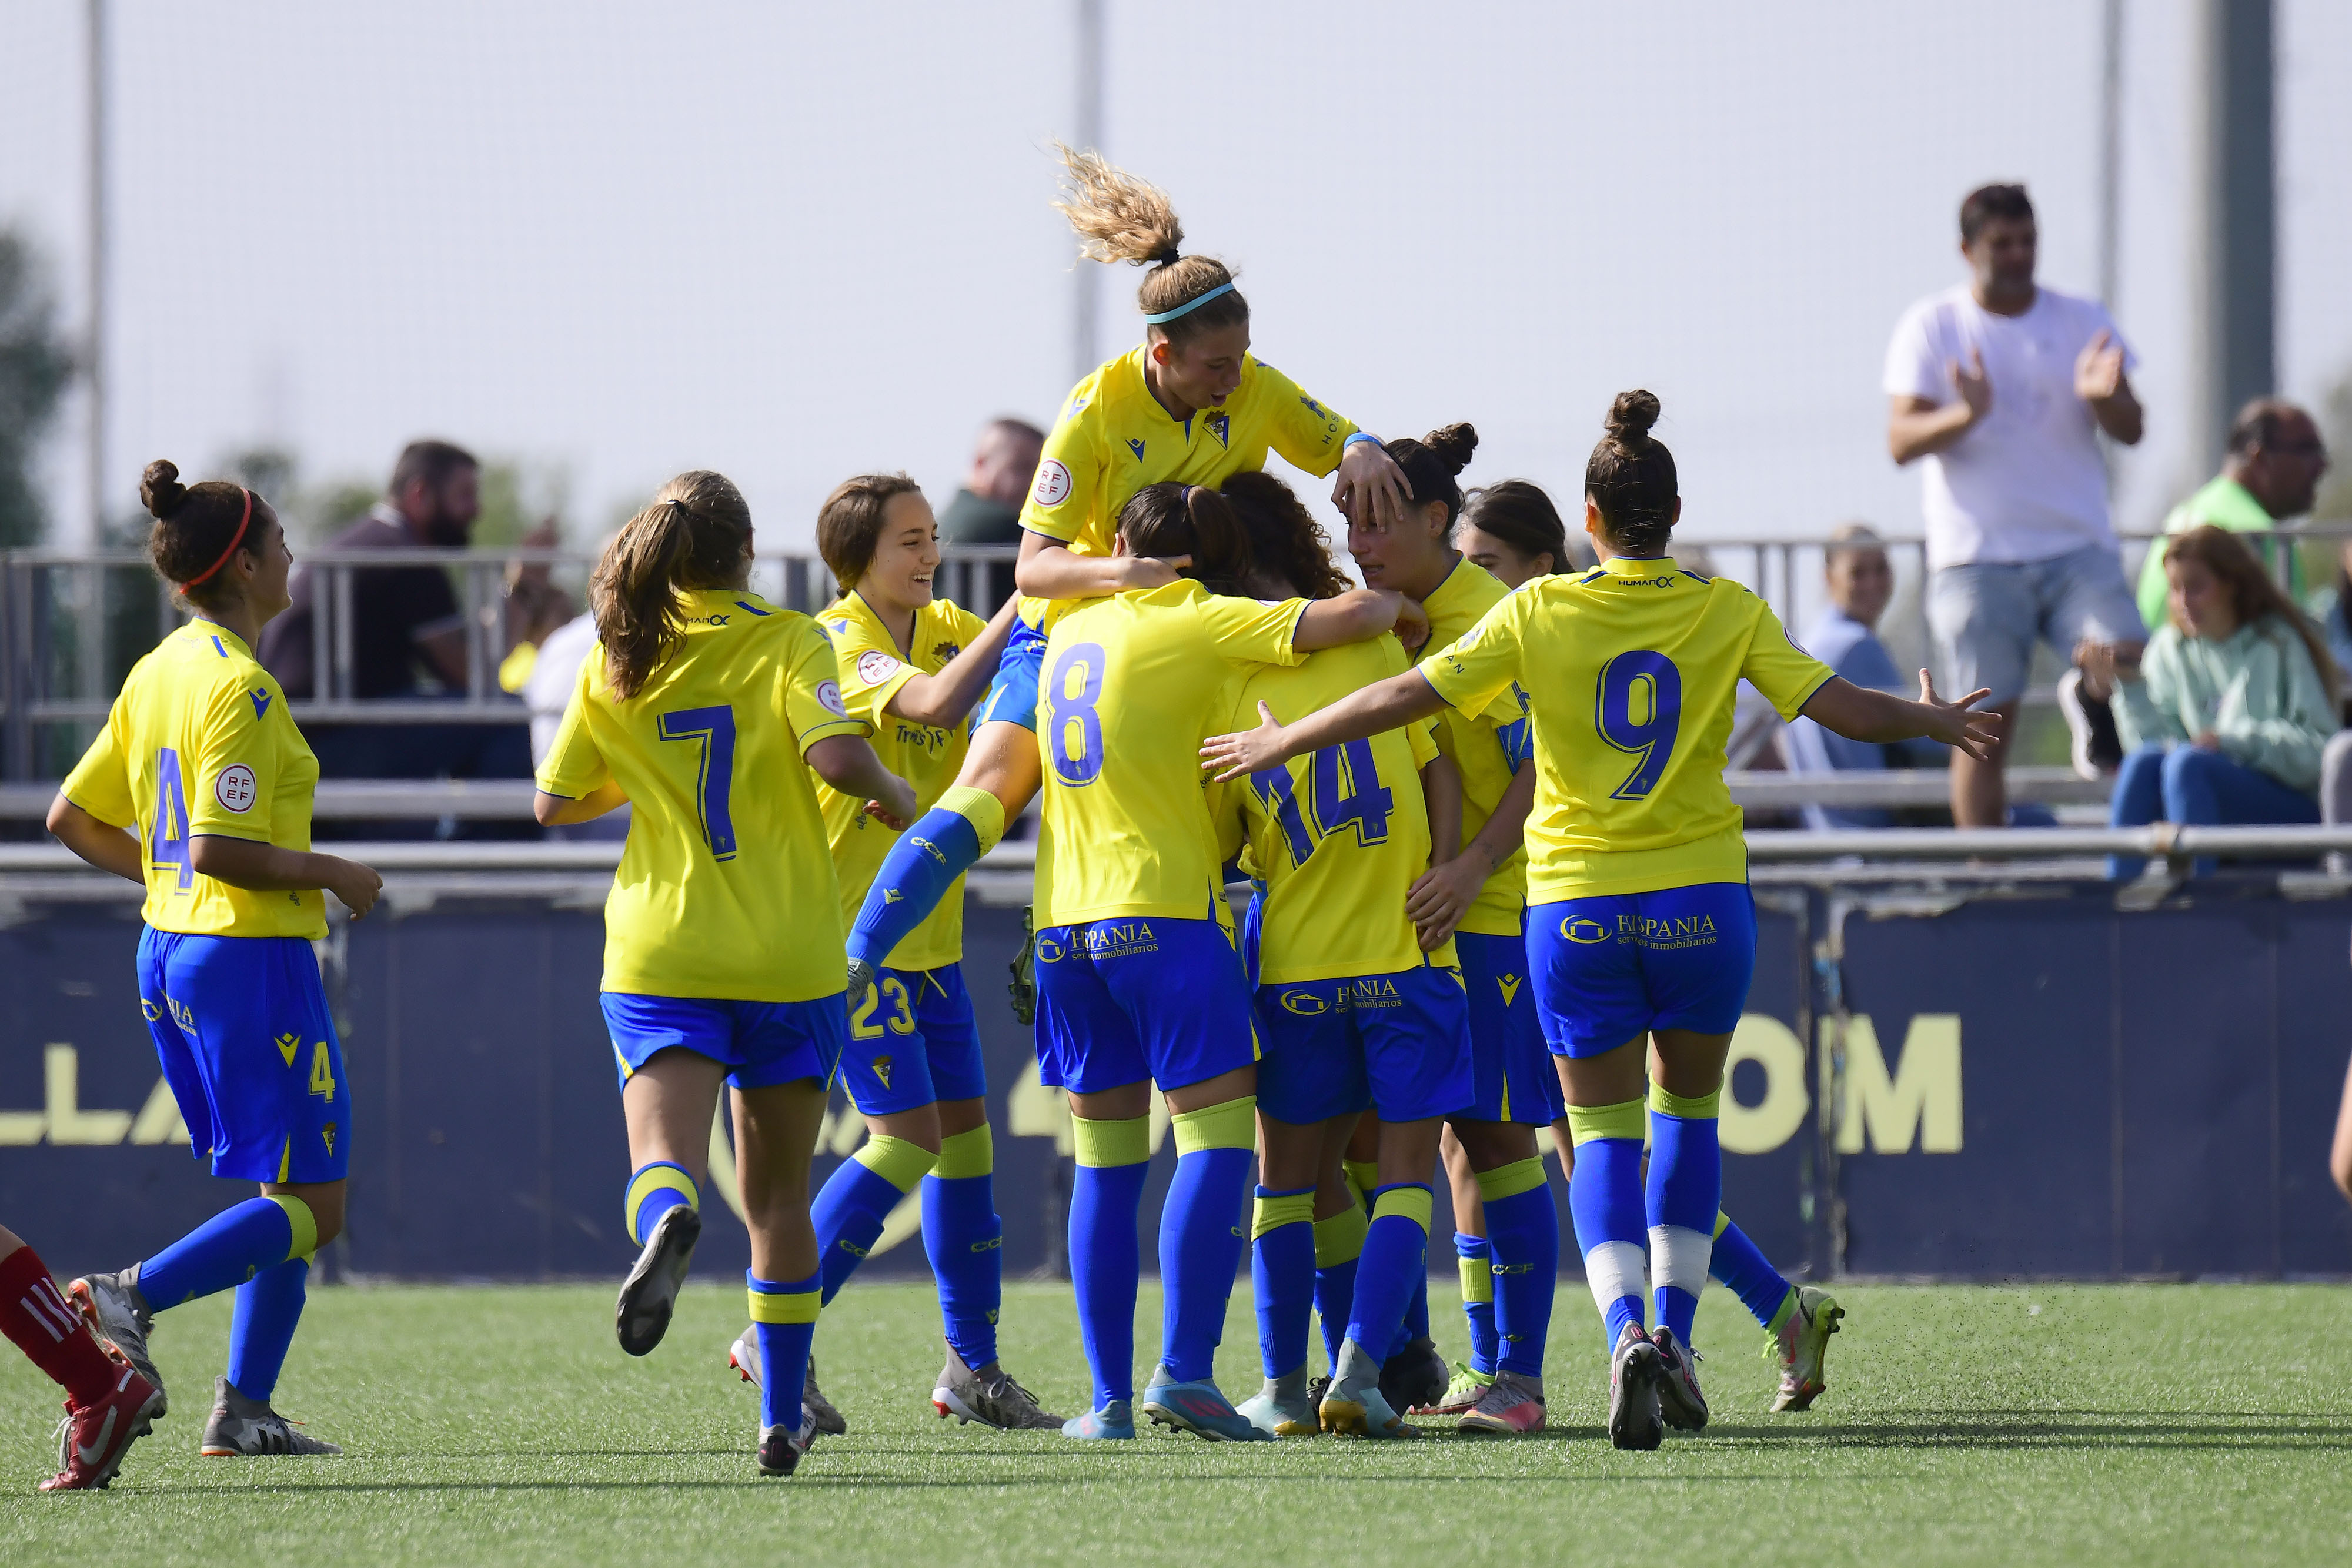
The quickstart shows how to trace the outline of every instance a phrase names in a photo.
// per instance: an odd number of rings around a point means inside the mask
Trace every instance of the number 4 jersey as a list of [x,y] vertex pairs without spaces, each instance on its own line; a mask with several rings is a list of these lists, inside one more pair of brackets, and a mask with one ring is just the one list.
[[613,780],[632,802],[631,829],[605,908],[604,991],[694,998],[793,1003],[840,993],[845,983],[839,887],[811,771],[803,758],[812,744],[833,736],[867,737],[869,727],[845,711],[832,645],[815,621],[738,590],[681,592],[684,638],[632,699],[615,699],[601,644],[585,660],[556,739],[537,772],[540,789],[575,800]]
[[1582,575],[1536,578],[1509,594],[1467,632],[1418,666],[1438,694],[1461,713],[1500,715],[1497,703],[1517,709],[1514,681],[1528,695],[1538,784],[1528,831],[1530,904],[1747,879],[1743,821],[1723,777],[1738,682],[1744,677],[1790,719],[1834,673],[1794,645],[1771,609],[1742,585],[1679,570],[1672,559],[1614,559]]
[[60,789],[68,800],[100,821],[117,827],[135,825],[145,857],[144,922],[154,930],[188,935],[320,938],[325,936],[322,893],[316,889],[259,892],[236,888],[194,873],[189,845],[193,835],[227,836],[308,852],[319,763],[290,716],[280,687],[234,633],[208,621],[194,620],[171,633],[131,668],[104,728]]

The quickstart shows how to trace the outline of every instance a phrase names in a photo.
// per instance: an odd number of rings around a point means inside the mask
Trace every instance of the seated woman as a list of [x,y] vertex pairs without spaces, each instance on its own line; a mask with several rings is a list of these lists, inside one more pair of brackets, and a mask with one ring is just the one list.
[[[2321,750],[2336,727],[2336,671],[2320,637],[2242,543],[2210,524],[2178,535],[2164,545],[2169,622],[2153,634],[2137,667],[2118,659],[2115,645],[2085,643],[2076,651],[2086,693],[2113,695],[2118,729],[2126,752],[2111,800],[2111,826],[2139,826],[2157,821],[2192,824],[2316,822]],[[2137,858],[2112,857],[2109,874],[2119,879],[2138,873]],[[2196,873],[2209,874],[2212,862],[2200,860]]]

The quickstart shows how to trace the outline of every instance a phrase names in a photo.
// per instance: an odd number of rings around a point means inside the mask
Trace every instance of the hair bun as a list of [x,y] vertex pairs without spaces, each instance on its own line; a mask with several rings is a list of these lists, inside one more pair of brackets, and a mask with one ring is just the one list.
[[189,493],[188,487],[178,482],[179,471],[174,464],[167,460],[157,460],[148,465],[142,474],[140,494],[142,504],[152,517],[161,520],[167,517],[184,502]]
[[1605,427],[1609,435],[1635,449],[1648,439],[1649,433],[1661,415],[1660,399],[1646,390],[1636,389],[1622,392],[1615,398],[1605,419]]
[[1422,443],[1452,474],[1458,475],[1467,465],[1478,444],[1477,433],[1470,423],[1456,423],[1430,433]]

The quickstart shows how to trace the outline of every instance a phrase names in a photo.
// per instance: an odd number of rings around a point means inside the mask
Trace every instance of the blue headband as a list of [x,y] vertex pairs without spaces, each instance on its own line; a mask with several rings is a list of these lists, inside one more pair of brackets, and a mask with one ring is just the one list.
[[1165,323],[1186,315],[1212,300],[1234,291],[1234,285],[1228,282],[1205,292],[1170,310],[1144,315],[1143,319],[1146,324],[1156,325]]

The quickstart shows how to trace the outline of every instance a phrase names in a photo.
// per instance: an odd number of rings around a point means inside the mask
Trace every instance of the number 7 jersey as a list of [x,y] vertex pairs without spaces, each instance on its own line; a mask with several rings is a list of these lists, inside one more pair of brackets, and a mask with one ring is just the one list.
[[575,800],[613,780],[632,802],[631,829],[605,908],[604,991],[677,998],[786,1002],[838,995],[845,988],[839,885],[806,750],[831,736],[870,736],[870,727],[846,713],[832,644],[817,622],[740,590],[683,591],[684,639],[634,697],[622,702],[611,690],[601,644],[586,659],[555,741],[537,771],[540,790]]
[[1538,784],[1528,831],[1530,904],[1744,880],[1748,874],[1742,816],[1723,778],[1738,685],[1744,677],[1790,719],[1835,672],[1795,646],[1772,610],[1741,584],[1681,570],[1672,559],[1613,559],[1585,574],[1533,579],[1498,603],[1475,627],[1418,666],[1440,696],[1464,714],[1517,712],[1514,681],[1528,694]]

